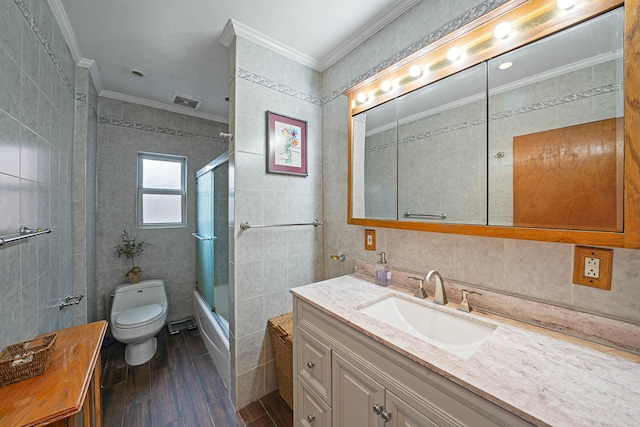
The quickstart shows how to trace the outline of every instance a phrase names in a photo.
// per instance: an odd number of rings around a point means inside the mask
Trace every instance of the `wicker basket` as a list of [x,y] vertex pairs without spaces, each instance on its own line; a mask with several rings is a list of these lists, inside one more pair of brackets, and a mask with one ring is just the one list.
[[271,318],[268,322],[271,338],[276,371],[276,376],[280,395],[291,408],[293,408],[293,317],[291,312],[277,317]]
[[53,333],[39,338],[10,345],[3,349],[0,355],[0,386],[4,386],[39,375],[45,372],[52,361],[55,348],[55,344],[57,335]]

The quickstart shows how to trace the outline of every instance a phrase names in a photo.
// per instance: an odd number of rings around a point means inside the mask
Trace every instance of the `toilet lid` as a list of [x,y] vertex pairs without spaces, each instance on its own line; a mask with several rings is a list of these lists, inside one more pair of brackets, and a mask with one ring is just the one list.
[[162,307],[157,304],[150,304],[134,308],[126,309],[119,314],[115,320],[117,326],[122,328],[142,326],[155,320],[162,315]]

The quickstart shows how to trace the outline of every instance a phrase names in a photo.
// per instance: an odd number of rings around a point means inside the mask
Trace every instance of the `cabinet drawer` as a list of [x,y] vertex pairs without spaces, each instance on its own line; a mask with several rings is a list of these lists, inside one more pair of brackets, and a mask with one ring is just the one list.
[[331,408],[320,398],[316,395],[304,381],[299,380],[298,383],[297,395],[295,401],[296,410],[295,411],[296,421],[294,425],[308,427],[330,427],[332,418],[331,413]]
[[298,333],[294,341],[297,348],[297,375],[305,381],[310,387],[314,391],[330,406],[331,400],[331,349],[316,339],[311,335],[298,327]]

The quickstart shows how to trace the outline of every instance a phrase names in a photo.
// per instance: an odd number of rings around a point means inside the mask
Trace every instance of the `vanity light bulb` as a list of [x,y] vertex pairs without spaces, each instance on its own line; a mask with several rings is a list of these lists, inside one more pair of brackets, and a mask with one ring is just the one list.
[[414,65],[410,67],[409,72],[410,77],[415,78],[420,76],[421,74],[421,70],[419,66],[418,65]]
[[387,80],[386,80],[381,83],[381,87],[382,91],[387,92],[390,90],[391,90],[392,86],[391,82]]
[[447,55],[446,55],[448,60],[453,62],[460,58],[461,54],[461,52],[460,48],[454,46],[448,50]]
[[506,22],[502,22],[495,27],[494,31],[494,35],[496,38],[503,39],[507,38],[509,36],[511,29],[511,25],[510,23],[505,21]]
[[557,7],[561,9],[566,10],[571,9],[577,2],[577,0],[557,0]]
[[365,93],[359,93],[356,98],[357,102],[362,103],[364,103],[367,99],[367,97]]

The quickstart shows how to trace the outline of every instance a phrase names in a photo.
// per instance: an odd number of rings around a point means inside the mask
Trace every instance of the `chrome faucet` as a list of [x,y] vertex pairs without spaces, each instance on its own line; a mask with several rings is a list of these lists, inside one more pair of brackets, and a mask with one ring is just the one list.
[[425,277],[425,281],[429,282],[434,275],[435,277],[435,286],[434,303],[441,305],[445,305],[448,303],[445,290],[442,276],[435,270],[432,270],[427,273]]

